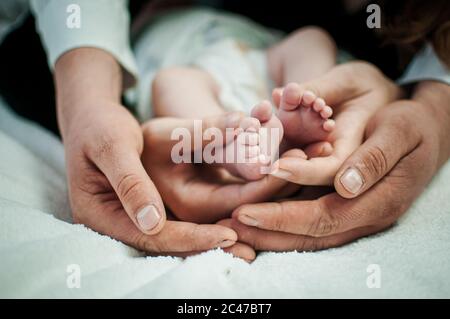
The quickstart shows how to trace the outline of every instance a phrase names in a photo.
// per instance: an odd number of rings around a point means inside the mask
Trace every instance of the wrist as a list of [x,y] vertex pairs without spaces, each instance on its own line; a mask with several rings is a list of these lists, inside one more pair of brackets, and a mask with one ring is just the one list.
[[99,106],[113,103],[119,105],[122,88],[122,77],[121,70],[119,65],[112,55],[100,49],[92,48],[79,48],[67,52],[58,59],[55,66],[55,81],[57,96],[57,102],[58,120],[63,136],[65,127],[77,117],[86,117],[89,112],[95,111]]

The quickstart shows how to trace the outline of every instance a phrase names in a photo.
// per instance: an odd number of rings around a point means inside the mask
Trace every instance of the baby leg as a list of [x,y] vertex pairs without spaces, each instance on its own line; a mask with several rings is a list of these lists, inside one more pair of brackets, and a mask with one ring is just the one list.
[[297,31],[275,46],[269,49],[268,53],[269,71],[275,83],[283,88],[274,92],[274,100],[278,107],[277,115],[283,124],[285,135],[284,144],[297,147],[328,140],[334,127],[334,121],[330,119],[333,111],[324,101],[310,92],[301,92],[299,87],[296,83],[301,83],[322,75],[328,71],[336,64],[336,49],[333,41],[330,36],[320,29],[313,27],[307,27]]
[[200,69],[187,67],[172,67],[160,70],[153,81],[152,90],[152,102],[154,108],[153,112],[156,117],[163,117],[167,116],[185,118],[199,119],[225,113],[218,100],[217,96],[219,89],[214,80],[208,73]]

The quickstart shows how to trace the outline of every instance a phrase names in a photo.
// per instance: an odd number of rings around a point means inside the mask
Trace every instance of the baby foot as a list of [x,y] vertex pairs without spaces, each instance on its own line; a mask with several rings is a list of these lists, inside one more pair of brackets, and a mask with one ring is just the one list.
[[240,131],[233,142],[227,145],[224,150],[226,155],[232,152],[237,155],[236,160],[232,163],[229,162],[222,165],[232,174],[243,178],[247,180],[257,180],[269,173],[269,166],[278,154],[280,142],[283,136],[283,126],[277,117],[273,114],[271,105],[269,101],[264,101],[252,108],[251,117],[245,118],[240,122]]
[[297,147],[306,145],[317,142],[328,140],[334,128],[335,124],[334,120],[330,119],[333,112],[330,106],[327,106],[324,100],[313,93],[309,91],[303,92],[298,84],[294,83],[289,83],[283,90],[279,99],[280,101],[277,115],[284,127],[284,135],[287,142]]

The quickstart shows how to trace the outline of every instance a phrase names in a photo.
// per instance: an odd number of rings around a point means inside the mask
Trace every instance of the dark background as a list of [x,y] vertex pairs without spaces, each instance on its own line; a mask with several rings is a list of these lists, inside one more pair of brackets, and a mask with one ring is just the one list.
[[[341,1],[288,1],[284,0],[266,1],[232,0],[203,0],[204,3],[233,12],[245,15],[266,26],[289,32],[306,25],[317,25],[322,27],[330,33],[341,48],[346,49],[358,58],[374,63],[387,75],[394,79],[398,77],[400,73],[396,49],[392,46],[383,45],[383,41],[374,31],[367,28],[366,21],[368,14],[363,10],[350,15],[345,12]],[[31,14],[23,25],[8,35],[0,47],[0,94],[17,113],[36,122],[58,134],[55,111],[54,89],[52,75],[48,67],[46,56],[39,37],[35,30],[35,22]],[[133,18],[147,1],[130,0],[130,11]]]

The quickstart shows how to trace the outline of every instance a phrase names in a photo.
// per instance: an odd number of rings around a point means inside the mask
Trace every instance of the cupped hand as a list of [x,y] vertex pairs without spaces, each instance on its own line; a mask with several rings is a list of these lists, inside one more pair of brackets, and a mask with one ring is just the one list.
[[[309,91],[322,98],[333,108],[334,116],[336,123],[335,128],[329,140],[334,148],[330,156],[305,159],[289,155],[284,157],[274,164],[273,175],[301,185],[331,185],[339,168],[347,157],[363,142],[365,129],[369,120],[375,112],[389,103],[399,98],[402,92],[394,83],[387,78],[375,67],[368,63],[362,62],[353,62],[339,65],[323,76],[310,82],[300,84],[299,88],[302,92]],[[276,89],[273,96],[275,104],[279,105],[281,89]],[[310,144],[309,148],[315,146]]]
[[[143,146],[142,132],[137,122],[122,105],[99,103],[91,114],[84,113],[82,118],[77,118],[72,131],[67,133],[65,140],[70,197],[75,222],[81,223],[99,232],[110,236],[146,252],[157,253],[189,253],[206,250],[217,247],[227,247],[234,244],[236,237],[234,231],[224,227],[213,225],[199,225],[191,223],[168,221],[164,223],[165,215],[164,205],[156,188],[144,169],[140,159]],[[156,223],[139,224],[139,212],[150,205],[157,207],[159,219]]]
[[70,51],[58,60],[55,71],[58,96],[58,119],[65,146],[67,174],[73,218],[75,222],[84,224],[94,230],[149,253],[184,255],[219,247],[227,247],[233,245],[236,239],[236,233],[228,228],[216,225],[200,225],[182,222],[166,221],[165,209],[158,191],[145,170],[140,159],[143,149],[143,139],[141,127],[128,110],[119,103],[120,89],[120,80],[112,80],[120,74],[120,67],[111,55],[99,49],[84,48]]

